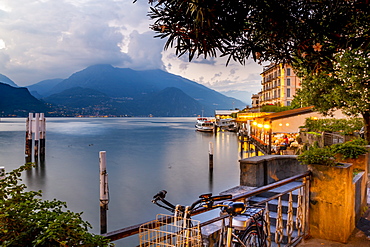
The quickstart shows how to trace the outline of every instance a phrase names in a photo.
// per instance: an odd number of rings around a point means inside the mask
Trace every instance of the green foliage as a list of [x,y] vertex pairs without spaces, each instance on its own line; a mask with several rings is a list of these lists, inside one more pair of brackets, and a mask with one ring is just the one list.
[[351,134],[352,134],[356,131],[359,131],[363,125],[363,123],[362,119],[358,118],[344,119],[319,119],[315,120],[310,118],[307,118],[303,127],[308,129],[309,131],[324,132],[337,132],[344,135]]
[[322,136],[322,134],[320,133],[315,132],[311,131],[306,133],[309,134],[310,134],[318,136]]
[[65,209],[67,204],[55,199],[51,201],[38,199],[42,195],[41,191],[25,191],[26,187],[24,184],[20,183],[21,179],[21,172],[32,167],[32,164],[27,164],[6,174],[5,178],[0,181],[0,245],[4,247],[7,246],[94,246],[113,246],[108,240],[101,236],[89,233],[88,230],[92,226],[87,222],[83,221],[81,217],[81,213],[75,213]]
[[288,110],[295,109],[291,106],[286,106],[270,105],[265,105],[261,107],[261,111],[264,112],[280,112]]
[[367,45],[369,38],[367,34],[369,15],[369,4],[364,1],[334,1],[329,0],[315,1],[281,1],[261,0],[240,1],[200,0],[194,1],[172,0],[149,0],[157,3],[150,9],[149,16],[155,21],[151,27],[157,33],[157,37],[167,40],[165,48],[174,47],[177,56],[188,55],[190,61],[199,56],[226,56],[243,64],[250,58],[261,61],[281,61],[289,62],[299,57],[309,66],[310,70],[314,71],[322,67],[331,67],[334,60],[332,55],[340,49],[363,47]]
[[310,149],[305,151],[297,157],[297,160],[306,165],[313,164],[318,164],[328,166],[333,166],[336,164],[334,158],[334,154],[332,150],[328,147],[321,148],[317,147],[311,147]]
[[335,154],[341,154],[343,158],[347,158],[356,159],[360,155],[367,153],[367,149],[363,146],[367,144],[366,143],[363,139],[359,138],[346,142],[338,144],[335,144],[331,146],[330,147]]
[[343,158],[350,158],[354,159],[359,157],[357,156],[367,153],[367,149],[364,146],[367,142],[361,138],[357,138],[347,142],[336,144],[322,148],[318,147],[318,145],[314,145],[300,154],[297,159],[303,164],[319,164],[328,166],[332,166],[336,164],[334,158],[336,154],[341,154]]
[[370,140],[370,80],[370,46],[366,45],[363,49],[349,49],[339,50],[334,55],[335,61],[331,69],[323,70],[312,73],[306,68],[306,64],[302,61],[294,64],[295,71],[299,76],[303,78],[302,83],[302,88],[297,92],[295,100],[304,106],[309,105],[313,105],[316,110],[329,115],[335,110],[340,109],[347,115],[356,116],[362,116],[365,127],[365,140]]

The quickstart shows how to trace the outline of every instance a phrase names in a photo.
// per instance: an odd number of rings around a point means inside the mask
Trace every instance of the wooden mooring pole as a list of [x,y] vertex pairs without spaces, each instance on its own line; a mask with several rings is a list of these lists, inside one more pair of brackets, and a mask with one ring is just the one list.
[[46,120],[44,116],[44,113],[40,113],[40,119],[41,123],[40,124],[40,153],[42,160],[45,156],[45,147],[46,129]]
[[35,159],[38,159],[39,153],[39,147],[40,131],[40,115],[41,114],[37,113],[35,115],[35,127],[34,131],[35,135],[34,146],[34,155]]
[[30,163],[32,156],[32,125],[33,113],[29,113],[29,117],[26,120],[26,141],[25,152],[26,158]]
[[209,169],[212,170],[213,170],[213,143],[211,142],[209,142]]
[[106,151],[100,151],[99,155],[100,165],[100,230],[101,234],[103,234],[107,232],[107,213],[109,200],[108,179],[108,175],[106,171]]
[[[35,118],[33,113],[29,113],[29,115],[27,119],[26,120],[26,141],[25,148],[26,162],[31,162],[32,158],[32,146],[34,150],[34,157],[36,161],[40,155],[42,160],[43,158],[44,160],[45,152],[45,147],[46,125],[46,120],[44,116],[44,113],[35,113]],[[34,134],[34,139],[33,137],[33,132]],[[32,143],[33,141],[34,140],[34,143]]]
[[4,179],[5,177],[5,167],[4,166],[0,166],[0,180]]

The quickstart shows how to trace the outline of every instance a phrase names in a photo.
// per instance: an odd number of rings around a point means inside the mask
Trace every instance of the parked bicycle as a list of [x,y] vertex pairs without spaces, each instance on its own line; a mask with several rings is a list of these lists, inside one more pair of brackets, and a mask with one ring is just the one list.
[[233,195],[222,195],[214,196],[210,193],[200,195],[198,200],[194,202],[191,206],[184,206],[178,205],[176,206],[165,199],[167,192],[163,190],[154,196],[152,202],[157,205],[175,214],[173,215],[158,215],[156,220],[143,224],[140,228],[140,246],[149,246],[198,247],[203,246],[200,229],[200,222],[191,219],[192,212],[202,207],[209,208],[221,208],[222,222],[218,242],[213,246],[218,247],[266,247],[266,239],[264,231],[264,209],[256,207],[248,207],[242,202],[225,201],[231,199]]

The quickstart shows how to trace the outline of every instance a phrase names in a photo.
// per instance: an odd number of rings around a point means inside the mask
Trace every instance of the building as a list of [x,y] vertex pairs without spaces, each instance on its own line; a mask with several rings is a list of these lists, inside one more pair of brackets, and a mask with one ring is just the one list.
[[[300,80],[293,70],[293,68],[288,64],[271,64],[263,68],[263,72],[261,73],[262,79],[261,83],[262,87],[261,91],[259,94],[258,107],[265,105],[271,105],[290,106],[294,96],[299,88],[301,87]],[[253,95],[253,97],[257,96]]]

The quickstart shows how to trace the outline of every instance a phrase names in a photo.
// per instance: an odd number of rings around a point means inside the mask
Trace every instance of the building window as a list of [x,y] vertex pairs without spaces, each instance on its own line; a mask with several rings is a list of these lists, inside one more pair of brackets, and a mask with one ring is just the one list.
[[290,78],[288,78],[287,81],[287,86],[290,86]]
[[290,100],[289,102],[288,100],[286,104],[288,105],[286,106],[288,106],[292,105],[291,104]]
[[287,76],[290,76],[291,74],[291,69],[289,68],[287,68]]
[[287,88],[287,97],[291,97],[290,94],[290,88]]

